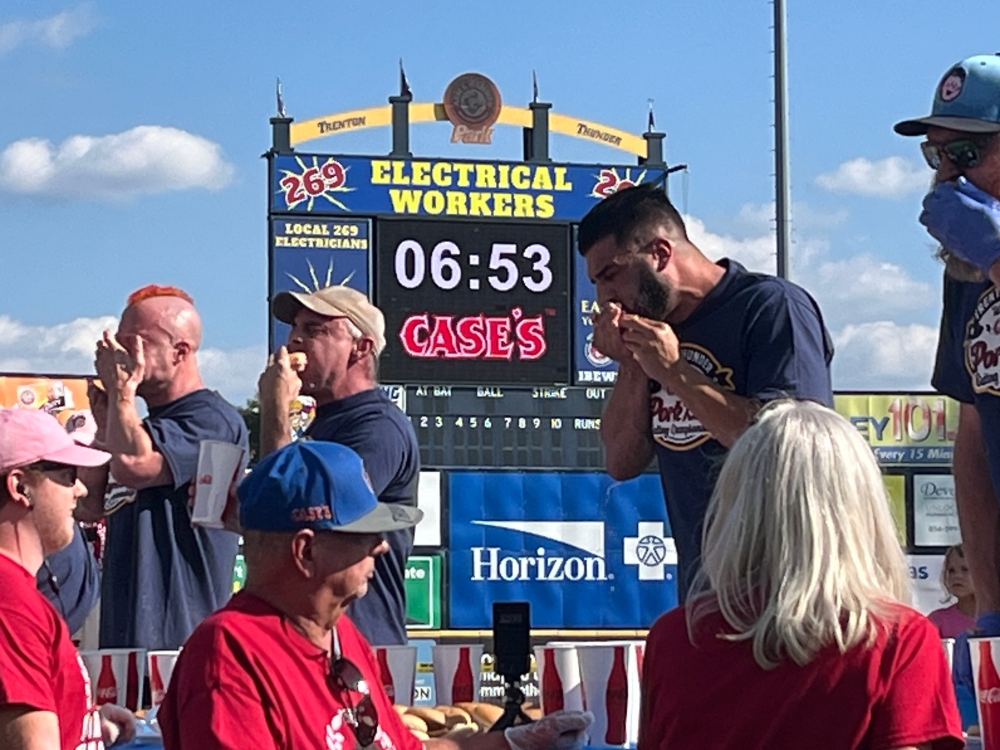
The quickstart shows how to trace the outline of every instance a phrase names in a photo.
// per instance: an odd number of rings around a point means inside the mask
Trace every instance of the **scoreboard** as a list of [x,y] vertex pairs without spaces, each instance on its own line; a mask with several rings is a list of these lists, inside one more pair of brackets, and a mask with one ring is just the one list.
[[[331,284],[346,284],[367,294],[385,314],[387,345],[379,360],[379,380],[414,423],[424,468],[515,468],[602,471],[604,464],[599,421],[615,378],[615,363],[593,348],[591,317],[596,295],[575,245],[576,225],[592,206],[620,189],[643,183],[665,183],[665,169],[608,165],[536,164],[495,161],[414,159],[281,153],[270,157],[270,297],[282,290],[309,291]],[[272,320],[272,349],[287,340],[288,326]]]
[[602,412],[612,387],[586,387],[408,386],[385,386],[390,395],[410,416],[421,448],[422,466],[448,469],[474,467],[503,468],[604,470],[604,454],[599,432]]

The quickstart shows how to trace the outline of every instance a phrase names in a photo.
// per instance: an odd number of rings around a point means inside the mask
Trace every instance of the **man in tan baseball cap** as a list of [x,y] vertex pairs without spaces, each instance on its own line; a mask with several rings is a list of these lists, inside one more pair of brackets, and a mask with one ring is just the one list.
[[309,293],[284,291],[277,294],[272,304],[272,311],[275,318],[289,325],[294,325],[295,316],[302,307],[327,318],[346,318],[364,334],[373,340],[373,350],[376,358],[385,347],[385,324],[382,312],[370,302],[366,296],[359,291],[343,285],[334,285]]
[[[261,458],[292,441],[290,407],[300,393],[316,399],[316,416],[306,432],[308,439],[335,442],[350,447],[361,456],[380,502],[415,506],[420,451],[409,419],[377,386],[377,360],[385,345],[385,324],[382,312],[361,292],[339,284],[308,293],[282,291],[273,297],[272,312],[276,319],[291,325],[287,345],[280,347],[259,379]],[[406,644],[404,579],[405,565],[413,544],[413,529],[401,529],[384,534],[390,550],[377,558],[368,595],[351,604],[350,617],[372,645]]]

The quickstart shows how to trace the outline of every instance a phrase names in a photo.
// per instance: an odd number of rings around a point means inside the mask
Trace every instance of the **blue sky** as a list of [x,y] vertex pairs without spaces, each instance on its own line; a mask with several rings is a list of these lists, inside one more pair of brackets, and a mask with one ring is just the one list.
[[[671,194],[688,216],[693,239],[712,257],[730,255],[759,270],[773,270],[771,5],[764,1],[676,0],[670,3],[520,2],[192,3],[6,1],[0,8],[0,73],[6,90],[0,123],[0,253],[6,278],[0,302],[0,371],[88,371],[95,336],[119,314],[129,291],[148,282],[180,284],[194,296],[206,323],[203,365],[207,381],[236,402],[250,396],[266,352],[266,179],[261,154],[269,147],[275,76],[281,75],[288,114],[301,119],[383,103],[398,87],[397,61],[402,56],[417,101],[439,101],[450,78],[472,69],[493,78],[507,103],[529,102],[532,70],[537,70],[542,98],[562,112],[636,132],[644,130],[648,98],[654,99],[658,127],[667,132],[667,158],[690,165],[690,178],[672,177]],[[946,6],[929,0],[824,3],[788,0],[793,224],[793,278],[818,296],[839,349],[833,372],[838,389],[925,388],[929,377],[940,302],[940,268],[932,258],[933,246],[915,220],[930,176],[915,141],[891,133],[895,120],[927,113],[935,84],[951,64],[968,55],[1000,50],[1000,3],[959,0]],[[451,145],[446,122],[412,126],[414,154],[519,159],[519,129],[499,127],[492,147]],[[386,153],[391,131],[381,128],[314,141],[309,147],[335,153]],[[555,134],[550,151],[558,161],[632,163],[624,153]]]

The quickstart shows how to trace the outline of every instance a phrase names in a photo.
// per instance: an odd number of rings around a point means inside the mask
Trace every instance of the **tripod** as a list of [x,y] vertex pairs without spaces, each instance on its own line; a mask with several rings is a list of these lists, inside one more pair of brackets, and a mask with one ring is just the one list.
[[518,678],[508,679],[505,675],[504,679],[505,689],[504,712],[491,728],[489,732],[501,731],[519,724],[531,723],[532,719],[523,712],[524,695],[520,687]]

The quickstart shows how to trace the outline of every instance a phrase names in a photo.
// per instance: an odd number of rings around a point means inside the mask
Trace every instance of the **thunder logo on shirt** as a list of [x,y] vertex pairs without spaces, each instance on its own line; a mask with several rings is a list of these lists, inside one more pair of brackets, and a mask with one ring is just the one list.
[[[656,390],[651,389],[650,401],[653,437],[656,442],[670,450],[685,451],[697,447],[713,437],[679,398],[668,389],[657,383],[652,383]],[[733,379],[733,368],[723,367],[710,351],[696,344],[682,343],[680,349],[681,353],[685,360],[725,390],[735,390]]]

